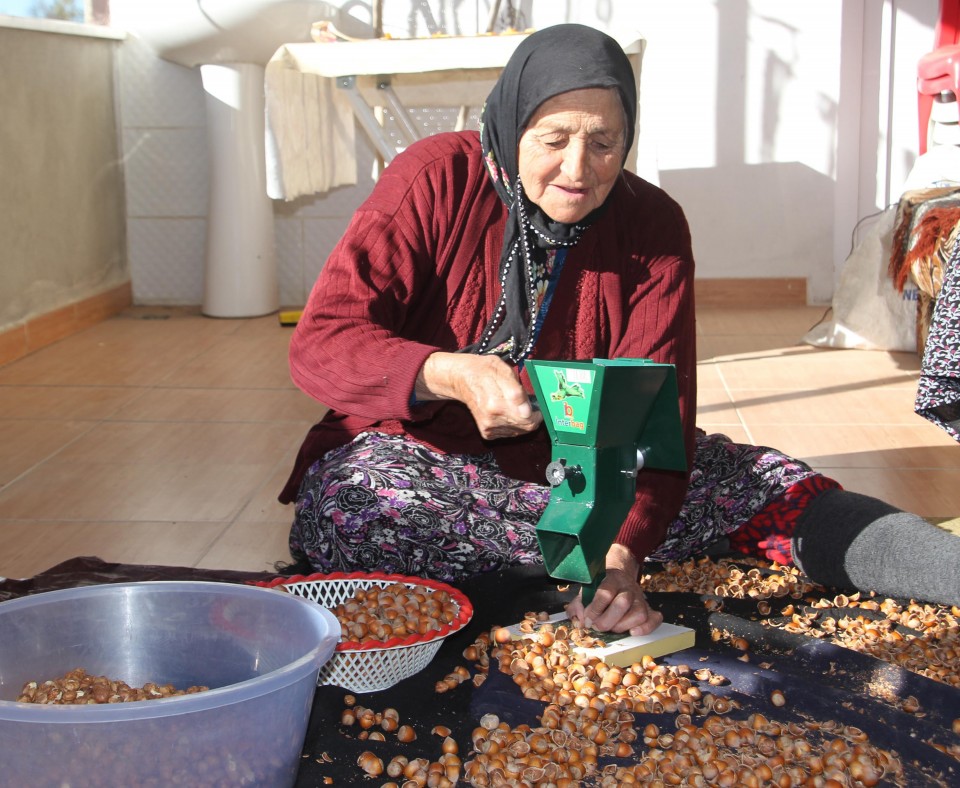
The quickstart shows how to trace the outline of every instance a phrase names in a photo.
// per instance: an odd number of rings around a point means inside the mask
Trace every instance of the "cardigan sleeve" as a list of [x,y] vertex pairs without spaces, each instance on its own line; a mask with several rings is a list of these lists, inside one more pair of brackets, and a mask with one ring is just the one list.
[[[679,206],[664,196],[660,203],[656,240],[642,266],[643,274],[625,294],[624,311],[625,328],[619,334],[621,339],[612,346],[611,357],[648,358],[658,362],[674,364],[676,368],[683,439],[688,465],[692,462],[695,450],[696,390],[696,336],[694,300],[694,263],[688,224]],[[680,511],[689,484],[689,473],[646,468],[637,475],[636,499],[617,537],[641,562],[662,543],[668,526]]]
[[375,422],[393,419],[414,420],[430,412],[430,407],[414,407],[411,396],[417,375],[427,357],[439,349],[447,310],[444,284],[436,271],[443,241],[455,212],[445,206],[454,187],[442,179],[456,177],[457,168],[432,148],[421,145],[397,157],[388,167],[365,202],[357,212],[320,273],[290,342],[290,376],[299,388],[337,412]]
[[[401,248],[395,234],[375,212],[360,211],[355,215],[346,234],[328,260],[312,291],[292,338],[290,348],[290,368],[293,381],[306,393],[338,412],[377,420],[410,417],[410,397],[419,368],[436,348],[400,337],[395,326],[405,319],[405,294],[417,287],[417,276],[412,266],[404,265],[410,252]],[[394,249],[387,266],[370,265],[371,257],[382,253],[382,247],[392,242]]]

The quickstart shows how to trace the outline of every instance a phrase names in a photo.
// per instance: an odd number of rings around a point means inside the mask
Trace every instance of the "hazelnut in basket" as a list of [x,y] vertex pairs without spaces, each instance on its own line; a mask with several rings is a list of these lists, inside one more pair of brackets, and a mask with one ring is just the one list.
[[377,573],[334,573],[282,578],[262,584],[306,597],[329,609],[340,620],[342,637],[331,660],[320,670],[318,684],[339,686],[354,692],[370,692],[385,689],[423,669],[432,659],[446,637],[464,627],[472,617],[472,605],[463,593],[444,583],[428,579]]
[[404,638],[410,635],[423,635],[454,624],[459,612],[459,607],[445,590],[433,590],[421,585],[409,585],[397,582],[389,585],[357,589],[351,597],[331,610],[341,623],[342,636],[344,640],[362,643],[369,641],[387,641],[393,638]]

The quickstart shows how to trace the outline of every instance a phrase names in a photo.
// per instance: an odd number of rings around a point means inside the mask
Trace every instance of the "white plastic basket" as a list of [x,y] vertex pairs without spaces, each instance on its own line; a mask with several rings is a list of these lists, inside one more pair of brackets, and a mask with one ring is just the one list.
[[386,689],[425,668],[433,658],[446,637],[464,627],[472,617],[472,605],[462,592],[442,582],[414,577],[376,573],[335,573],[281,578],[260,585],[283,590],[309,599],[330,610],[352,597],[357,590],[400,583],[410,587],[421,586],[429,590],[447,592],[457,606],[457,617],[452,623],[425,634],[392,639],[380,645],[371,645],[373,641],[339,643],[333,656],[321,669],[317,684],[339,686],[352,692],[373,692]]

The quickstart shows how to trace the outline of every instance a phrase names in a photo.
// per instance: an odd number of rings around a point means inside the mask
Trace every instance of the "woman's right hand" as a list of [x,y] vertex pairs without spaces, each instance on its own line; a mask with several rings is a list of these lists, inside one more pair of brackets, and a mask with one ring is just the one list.
[[436,352],[428,357],[418,376],[415,393],[418,400],[454,399],[464,403],[471,411],[481,435],[488,440],[517,436],[534,430],[543,422],[540,412],[532,407],[529,397],[520,382],[516,370],[497,356]]

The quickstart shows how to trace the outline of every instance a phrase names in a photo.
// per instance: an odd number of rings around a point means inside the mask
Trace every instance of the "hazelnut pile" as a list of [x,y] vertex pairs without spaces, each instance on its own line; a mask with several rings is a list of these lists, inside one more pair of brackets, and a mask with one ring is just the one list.
[[358,725],[361,730],[358,736],[359,740],[383,741],[387,740],[384,734],[394,734],[397,741],[408,743],[414,741],[417,737],[412,726],[400,723],[400,716],[396,709],[388,708],[380,712],[357,704],[354,695],[346,695],[344,699],[345,707],[341,715],[341,724],[347,727]]
[[[533,785],[578,786],[586,780],[599,786],[642,785],[876,785],[882,780],[900,781],[904,769],[897,755],[871,745],[863,730],[833,722],[782,723],[755,712],[743,721],[723,716],[740,707],[738,701],[700,689],[698,682],[717,687],[729,682],[709,669],[658,664],[649,656],[627,667],[614,667],[572,649],[578,632],[542,623],[520,641],[507,638],[500,627],[484,634],[468,649],[470,656],[482,654],[518,685],[525,697],[546,703],[537,726],[510,726],[494,715],[485,715],[472,735],[474,755],[463,764],[463,778],[472,786]],[[675,731],[665,731],[653,723],[637,731],[637,713],[673,713]],[[631,765],[599,764],[602,758],[633,758]],[[774,707],[783,707],[788,700],[779,689],[770,698]],[[541,622],[542,614],[528,614],[525,621]]]
[[[628,710],[652,713],[675,712],[691,714],[713,709],[721,714],[729,710],[731,701],[702,692],[695,683],[701,681],[716,686],[729,683],[725,677],[706,668],[694,671],[687,665],[672,666],[659,665],[649,655],[628,667],[615,667],[575,650],[580,645],[599,646],[599,641],[585,630],[541,622],[537,631],[524,634],[522,639],[512,640],[508,632],[499,626],[473,643],[474,650],[483,652],[495,644],[490,656],[502,672],[510,675],[526,698],[559,705],[581,708],[618,701]],[[524,631],[526,622],[543,621],[543,614],[527,613],[519,628]]]
[[[705,785],[715,786],[784,785],[876,785],[882,780],[900,780],[903,768],[896,756],[870,745],[861,730],[827,723],[784,724],[769,720],[761,714],[751,714],[745,722],[710,715],[699,725],[678,722],[675,732],[661,732],[656,724],[648,724],[642,733],[645,750],[635,765],[597,764],[606,749],[582,735],[548,727],[511,726],[491,715],[472,733],[476,756],[465,764],[464,776],[472,786],[529,785],[553,784],[560,788],[573,788],[589,778],[590,784],[612,788],[625,785]],[[632,729],[625,720],[619,723],[621,734]],[[624,750],[629,747],[622,742],[617,749]],[[604,715],[604,720],[612,722],[612,715]]]
[[[683,591],[712,596],[703,603],[711,610],[723,609],[723,598],[756,600],[759,616],[768,616],[772,609],[770,599],[786,597],[793,601],[780,608],[765,624],[788,632],[826,640],[955,687],[960,687],[960,607],[925,604],[912,601],[906,604],[868,594],[825,596],[825,589],[808,581],[798,569],[747,558],[713,560],[706,558],[664,564],[661,571],[643,577],[644,586],[652,591]],[[751,566],[746,572],[737,565]]]
[[[797,600],[823,588],[811,582],[796,567],[764,562],[754,558],[744,556],[733,559],[721,559],[714,561],[709,556],[680,562],[666,562],[659,572],[645,574],[642,581],[645,588],[651,591],[680,592],[691,592],[699,594],[710,594],[737,599],[766,599],[789,596]],[[745,572],[740,566],[751,566]]]
[[4,751],[23,755],[0,764],[0,786],[68,786],[72,788],[93,788],[190,786],[194,788],[222,788],[226,786],[264,786],[292,784],[291,763],[301,748],[290,732],[302,729],[303,713],[302,703],[277,704],[266,727],[261,714],[252,714],[248,703],[229,703],[201,713],[205,727],[197,736],[198,724],[188,719],[192,715],[172,716],[122,706],[135,716],[122,714],[123,722],[100,724],[97,713],[83,719],[89,724],[66,723],[10,724],[3,726]]
[[[442,753],[434,760],[399,755],[388,761],[367,750],[356,763],[368,778],[388,779],[380,788],[449,787],[461,782],[478,787],[525,785],[564,788],[586,785],[609,787],[628,785],[759,786],[869,786],[904,783],[906,769],[898,754],[873,745],[864,730],[832,720],[781,721],[758,712],[747,715],[735,699],[709,691],[730,682],[708,668],[659,664],[651,656],[625,667],[613,666],[574,650],[576,645],[598,645],[587,631],[547,622],[545,613],[527,613],[520,627],[522,640],[500,626],[483,633],[462,653],[477,676],[486,676],[492,667],[509,676],[524,696],[544,703],[537,725],[511,725],[494,714],[483,715],[470,737],[471,751],[461,759],[460,748],[445,726],[436,726],[432,732],[443,740]],[[341,722],[346,726],[360,725],[360,738],[385,739],[395,733],[398,740],[412,741],[399,735],[399,715],[393,708],[378,712],[356,705],[352,696],[347,696]],[[777,687],[768,696],[772,710],[790,710],[790,698]],[[638,714],[664,714],[663,722],[638,723]],[[960,735],[960,719],[953,722],[953,732]],[[470,674],[465,666],[456,672]]]
[[340,622],[342,639],[356,642],[385,641],[395,638],[404,638],[414,635],[423,635],[454,623],[459,613],[458,605],[448,592],[419,585],[408,585],[401,583],[394,583],[384,586],[356,590],[352,597],[337,605],[331,610]]
[[[544,703],[536,725],[511,725],[492,714],[485,715],[471,734],[471,751],[461,759],[453,739],[440,758],[383,761],[367,751],[357,762],[369,778],[391,779],[382,788],[454,785],[457,779],[472,786],[547,785],[562,788],[584,785],[825,786],[904,784],[905,764],[897,753],[872,744],[864,730],[835,721],[804,718],[802,722],[773,719],[780,709],[789,714],[792,700],[778,687],[769,692],[769,714],[742,710],[737,700],[713,689],[730,683],[711,669],[659,664],[650,656],[621,668],[577,652],[575,647],[598,645],[590,631],[549,623],[545,613],[527,613],[520,625],[521,640],[500,626],[485,632],[462,653],[469,667],[459,666],[436,684],[436,692],[450,692],[466,681],[478,686],[493,669],[509,676],[523,697]],[[764,625],[804,636],[825,639],[954,686],[960,686],[960,608],[898,601],[871,594],[830,595],[796,569],[745,557],[734,559],[701,559],[669,564],[643,578],[649,590],[703,594],[707,609],[722,610],[726,599],[754,604]],[[713,640],[725,638],[750,661],[750,644],[740,636],[714,630]],[[924,714],[916,698],[892,695],[888,700],[904,712]],[[370,729],[384,719],[395,728],[397,719],[359,709]],[[924,743],[960,760],[960,746]],[[655,723],[637,722],[640,715],[665,714]],[[952,722],[952,733],[960,736],[960,717]]]
[[16,702],[52,705],[76,705],[130,702],[147,700],[198,693],[210,689],[205,686],[192,686],[185,690],[177,690],[171,684],[160,685],[150,682],[145,683],[142,687],[131,687],[123,681],[112,680],[104,676],[91,676],[82,668],[77,668],[60,677],[42,682],[32,681],[25,683]]
[[[424,758],[409,758],[404,755],[396,755],[387,762],[369,750],[361,753],[356,763],[368,777],[379,777],[385,774],[392,779],[402,780],[403,785],[445,787],[455,785],[461,777],[461,761],[459,757],[459,746],[447,726],[438,725],[433,727],[431,734],[439,738],[441,753],[434,762]],[[394,708],[387,708],[380,712],[358,705],[354,696],[348,694],[344,699],[345,707],[341,715],[341,724],[349,729],[356,724],[361,730],[356,738],[366,741],[385,741],[388,736],[394,736],[398,742],[409,743],[417,739],[417,735],[412,726],[400,723],[399,713]],[[393,786],[398,784],[389,782],[384,786]]]

